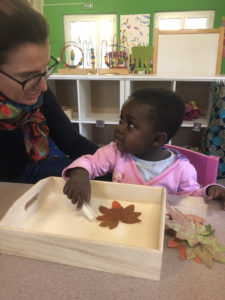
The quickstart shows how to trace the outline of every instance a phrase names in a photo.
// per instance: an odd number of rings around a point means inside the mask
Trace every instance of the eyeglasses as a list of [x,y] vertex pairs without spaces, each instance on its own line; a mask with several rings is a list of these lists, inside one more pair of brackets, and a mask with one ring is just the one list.
[[0,71],[0,72],[12,80],[13,80],[19,84],[22,85],[24,91],[32,90],[32,89],[36,87],[41,80],[42,77],[44,77],[47,79],[54,71],[59,63],[57,59],[52,56],[51,55],[51,60],[48,67],[46,71],[40,74],[34,76],[21,82],[12,76],[1,70]]

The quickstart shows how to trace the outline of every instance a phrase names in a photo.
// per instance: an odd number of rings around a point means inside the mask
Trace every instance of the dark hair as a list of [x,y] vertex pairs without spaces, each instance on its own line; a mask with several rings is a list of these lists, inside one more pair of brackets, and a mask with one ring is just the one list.
[[180,127],[184,118],[185,112],[185,105],[183,100],[175,93],[166,89],[158,88],[146,88],[148,89],[143,89],[136,91],[132,93],[128,100],[134,100],[140,102],[145,103],[149,105],[149,118],[152,124],[154,125],[156,130],[166,132],[167,134],[168,141],[174,136]]
[[44,44],[47,40],[49,32],[49,28],[47,23],[44,17],[34,9],[31,6],[26,0],[0,0],[0,61],[0,65],[5,63],[7,60],[7,56],[11,50],[25,43]]

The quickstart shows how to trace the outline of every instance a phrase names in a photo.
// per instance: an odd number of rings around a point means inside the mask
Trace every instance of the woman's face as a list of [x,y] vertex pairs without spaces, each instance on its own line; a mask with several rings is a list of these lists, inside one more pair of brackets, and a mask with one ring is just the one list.
[[[46,71],[50,59],[49,48],[49,43],[47,40],[45,44],[41,45],[29,43],[24,44],[12,50],[9,54],[6,63],[0,66],[0,69],[9,75],[22,82]],[[17,103],[28,105],[32,105],[36,103],[38,98],[41,93],[47,89],[46,79],[42,76],[39,83],[35,87],[28,91],[24,91],[22,85],[11,79],[4,74],[0,73],[0,92],[10,99]]]

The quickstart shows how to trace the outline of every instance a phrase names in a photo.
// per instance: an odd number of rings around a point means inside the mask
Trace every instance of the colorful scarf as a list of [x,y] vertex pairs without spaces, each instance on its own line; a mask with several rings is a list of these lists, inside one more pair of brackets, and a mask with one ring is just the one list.
[[24,134],[25,147],[29,156],[36,162],[37,162],[45,158],[49,155],[49,142],[48,138],[49,130],[47,123],[43,115],[40,111],[39,108],[42,104],[43,101],[42,96],[39,97],[37,102],[32,106],[20,104],[14,102],[2,95],[0,95],[0,130],[13,130],[19,127],[21,128]]

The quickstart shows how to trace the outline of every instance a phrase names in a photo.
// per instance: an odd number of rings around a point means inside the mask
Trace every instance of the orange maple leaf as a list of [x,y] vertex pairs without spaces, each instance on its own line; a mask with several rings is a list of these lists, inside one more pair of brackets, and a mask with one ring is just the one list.
[[[179,253],[180,257],[182,260],[186,260],[187,258],[187,251],[186,247],[187,247],[186,245],[182,244],[181,240],[175,237],[173,237],[168,243],[168,247],[173,248],[177,248],[179,249]],[[202,261],[199,256],[195,255],[194,257],[193,255],[193,258],[196,262],[201,263],[202,263]]]
[[99,226],[104,227],[109,227],[109,229],[112,229],[118,226],[119,221],[128,224],[140,223],[142,221],[141,220],[137,218],[141,215],[141,212],[135,212],[134,210],[135,206],[132,204],[124,208],[121,206],[119,202],[115,201],[113,201],[112,206],[112,208],[108,208],[103,206],[99,206],[99,211],[103,214],[95,218],[99,221],[103,221],[99,224]]

